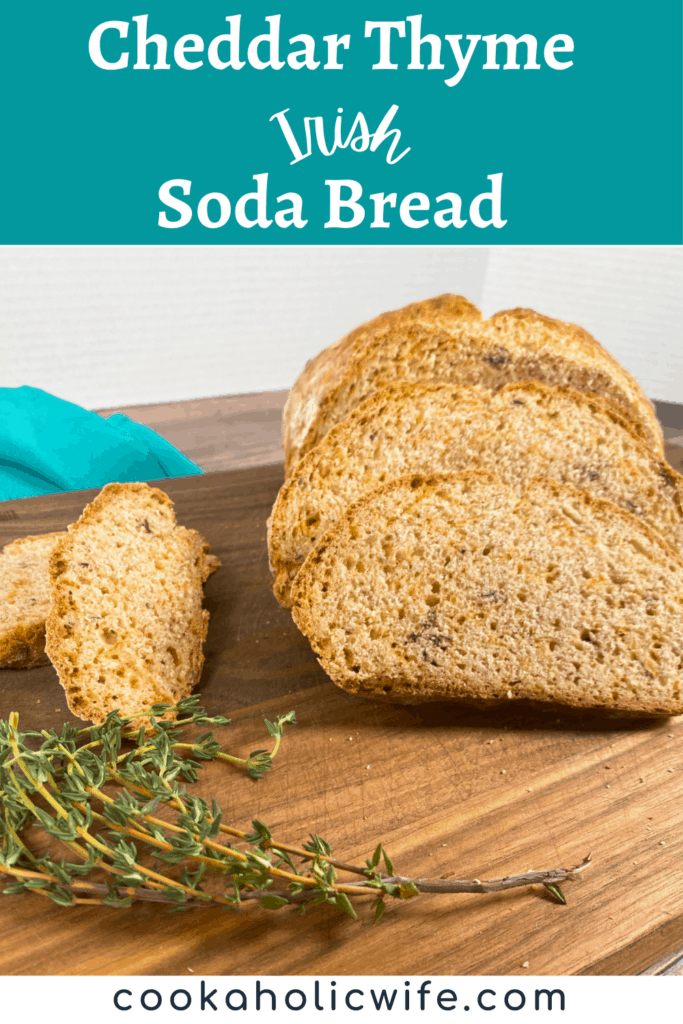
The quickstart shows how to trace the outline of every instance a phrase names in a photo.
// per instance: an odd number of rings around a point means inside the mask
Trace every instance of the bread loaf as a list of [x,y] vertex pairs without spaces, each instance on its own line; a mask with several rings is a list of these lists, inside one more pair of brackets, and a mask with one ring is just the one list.
[[292,586],[293,616],[334,682],[351,693],[409,703],[458,699],[488,705],[521,701],[651,716],[683,713],[683,562],[661,537],[635,516],[571,486],[541,479],[532,482],[522,497],[483,470],[458,474],[406,477],[383,486],[350,506],[308,557]]
[[551,385],[570,386],[582,392],[601,395],[610,400],[630,422],[634,430],[662,455],[664,446],[654,410],[635,379],[584,329],[522,308],[498,313],[486,321],[476,307],[460,296],[444,295],[379,316],[358,328],[311,360],[292,387],[284,412],[283,429],[287,475],[292,472],[297,462],[332,428],[375,391],[392,383],[429,381],[480,386],[495,392],[509,382],[532,379]]
[[64,535],[58,532],[26,537],[6,545],[0,555],[0,668],[29,668],[48,663],[49,659],[45,651],[45,622],[49,609],[50,597],[49,561],[55,542]]
[[190,693],[200,677],[209,613],[202,609],[202,584],[217,565],[217,558],[208,554],[208,545],[197,532],[177,525],[171,500],[161,491],[141,483],[108,484],[55,546],[51,557],[52,603],[47,622],[47,653],[57,670],[73,714],[99,723],[115,708],[126,714],[142,712],[158,701],[173,704]]
[[683,551],[683,478],[636,436],[618,412],[606,402],[570,389],[529,382],[507,385],[495,394],[483,388],[428,384],[401,384],[380,390],[360,404],[343,422],[334,427],[301,461],[278,495],[269,524],[269,555],[275,578],[274,591],[282,605],[290,607],[290,585],[308,554],[349,504],[384,482],[408,473],[452,472],[474,467],[494,471],[503,482],[521,492],[535,475],[578,486],[637,515],[661,533],[675,549]]

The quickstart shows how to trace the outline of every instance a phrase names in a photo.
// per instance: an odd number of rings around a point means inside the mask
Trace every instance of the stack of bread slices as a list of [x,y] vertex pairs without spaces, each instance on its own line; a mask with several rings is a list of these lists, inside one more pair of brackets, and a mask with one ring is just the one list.
[[292,388],[283,418],[287,477],[269,519],[269,550],[276,597],[292,614],[335,684],[357,694],[409,703],[452,700],[488,705],[515,700],[636,715],[683,714],[683,479],[664,461],[662,436],[653,407],[633,377],[582,328],[518,308],[486,319],[463,297],[445,295],[383,315],[357,329],[310,361]]

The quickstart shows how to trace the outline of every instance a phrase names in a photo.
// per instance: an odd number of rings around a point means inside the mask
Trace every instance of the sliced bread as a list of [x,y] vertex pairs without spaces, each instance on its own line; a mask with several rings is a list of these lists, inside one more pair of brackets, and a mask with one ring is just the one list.
[[202,607],[203,583],[219,561],[208,554],[208,543],[196,532],[177,525],[171,500],[161,491],[142,483],[108,484],[55,546],[51,557],[52,603],[47,622],[47,652],[60,677],[71,711],[83,719],[100,722],[115,708],[126,714],[143,712],[156,702],[174,703],[188,695],[199,679],[203,662],[203,645],[210,615]]
[[269,523],[269,552],[276,596],[285,607],[291,607],[290,585],[310,551],[350,503],[384,482],[408,473],[456,472],[469,468],[486,468],[521,493],[533,477],[542,476],[580,487],[637,515],[660,532],[675,549],[683,552],[683,478],[641,440],[609,403],[570,389],[529,382],[507,385],[495,394],[483,388],[428,384],[405,384],[383,389],[359,405],[343,422],[334,427],[300,462],[278,495]]
[[64,535],[60,532],[34,536],[29,536],[6,545],[0,555],[0,668],[29,668],[45,664],[49,661],[45,649],[45,622],[50,606],[50,586],[49,561],[56,541]]
[[652,529],[628,512],[568,485],[540,479],[532,482],[523,497],[482,470],[458,474],[408,477],[384,485],[349,508],[306,560],[293,585],[293,617],[335,683],[351,693],[409,703],[450,700],[492,704],[517,700],[637,715],[666,715],[683,713],[683,561]]
[[297,462],[336,424],[379,388],[395,383],[427,381],[481,386],[495,392],[508,383],[532,378],[550,385],[570,386],[580,391],[604,396],[617,406],[639,435],[662,455],[664,446],[654,409],[635,379],[584,329],[525,309],[506,310],[484,320],[477,308],[460,296],[444,295],[381,315],[363,325],[311,360],[292,387],[283,415],[283,434],[287,474],[292,472]]

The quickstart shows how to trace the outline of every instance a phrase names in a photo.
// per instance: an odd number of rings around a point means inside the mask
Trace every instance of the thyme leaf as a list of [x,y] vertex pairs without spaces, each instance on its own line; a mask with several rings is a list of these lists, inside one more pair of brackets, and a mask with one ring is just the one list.
[[[575,869],[552,869],[483,882],[413,879],[396,875],[393,862],[380,842],[363,867],[335,859],[329,842],[314,832],[301,848],[278,841],[269,826],[256,818],[249,833],[225,824],[219,804],[188,791],[206,762],[220,761],[258,780],[271,770],[286,727],[297,722],[293,711],[265,723],[273,748],[254,750],[245,760],[226,753],[212,731],[229,724],[229,718],[208,715],[195,695],[173,706],[159,703],[146,712],[127,717],[114,710],[101,725],[77,730],[68,724],[57,730],[20,731],[16,712],[0,722],[0,873],[10,877],[4,895],[36,893],[66,908],[80,902],[124,909],[141,900],[166,904],[173,913],[212,903],[229,909],[254,900],[269,911],[289,905],[302,913],[309,907],[325,904],[355,919],[354,898],[372,895],[376,922],[385,911],[387,898],[404,901],[424,893],[492,892],[541,882],[561,903],[566,901],[559,884],[579,877],[590,861],[590,856]],[[36,854],[31,848],[36,829],[51,837],[50,850],[59,844],[68,855]],[[208,728],[189,741],[183,738],[189,725]]]

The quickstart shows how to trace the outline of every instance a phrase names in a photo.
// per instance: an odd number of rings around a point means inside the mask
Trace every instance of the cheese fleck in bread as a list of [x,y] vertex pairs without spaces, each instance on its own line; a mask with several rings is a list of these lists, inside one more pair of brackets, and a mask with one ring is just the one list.
[[540,479],[532,482],[522,497],[487,472],[469,471],[461,474],[405,477],[379,488],[350,507],[308,557],[292,586],[293,616],[335,684],[352,693],[409,703],[458,699],[488,705],[519,700],[636,715],[683,714],[683,561],[656,533],[630,513],[568,485]]
[[199,679],[203,662],[202,646],[208,627],[208,612],[202,609],[202,584],[218,564],[198,532],[177,525],[171,501],[162,491],[140,483],[107,485],[54,548],[51,559],[52,605],[47,621],[47,651],[65,689],[70,709],[81,718],[99,723],[115,708],[126,714],[142,712],[156,702],[174,703],[188,695]]

